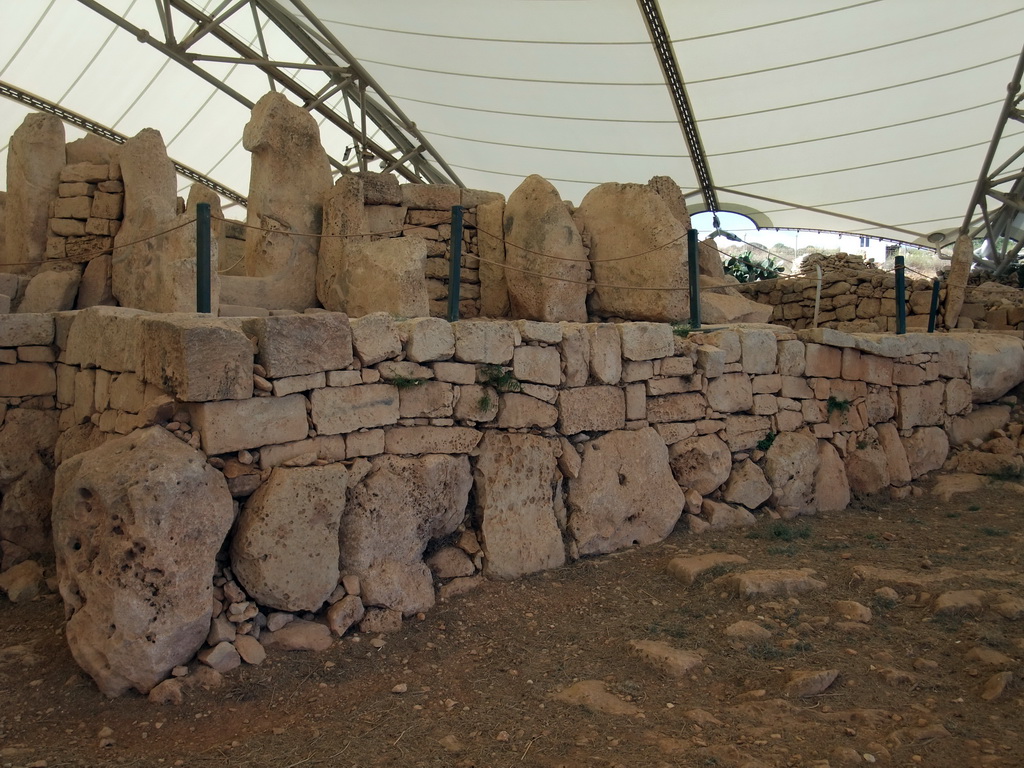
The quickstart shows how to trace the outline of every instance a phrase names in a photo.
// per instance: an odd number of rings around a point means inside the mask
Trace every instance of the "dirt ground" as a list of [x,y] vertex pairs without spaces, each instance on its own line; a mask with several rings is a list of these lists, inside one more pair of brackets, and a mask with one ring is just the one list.
[[[989,608],[994,603],[1024,599],[1024,488],[997,483],[992,488],[944,502],[931,495],[895,502],[873,498],[842,513],[787,522],[762,520],[755,529],[691,535],[681,530],[659,545],[591,559],[514,583],[490,582],[405,624],[401,633],[387,636],[348,636],[322,654],[272,651],[266,662],[230,671],[218,690],[191,689],[183,705],[158,706],[135,694],[108,701],[77,668],[63,642],[62,611],[55,595],[18,607],[0,599],[0,766],[339,766],[442,766],[485,768],[511,766],[808,766],[879,765],[940,767],[1024,766],[1024,615],[1012,621]],[[792,597],[739,598],[725,593],[722,567],[688,587],[668,574],[665,567],[674,556],[729,552],[749,559],[732,573],[758,568],[812,568],[828,586]],[[656,640],[704,655],[702,664],[679,679],[631,652],[632,640]],[[635,705],[633,714],[611,714],[554,699],[552,695],[584,680],[599,681],[614,703]],[[838,670],[836,682],[816,696],[786,696],[791,672]],[[936,614],[935,598],[951,590],[984,590],[983,607]],[[767,639],[743,643],[726,636],[725,628],[749,620],[771,632]],[[871,609],[870,622],[846,623],[836,603],[853,600]],[[900,570],[883,578],[858,578],[854,569],[866,565]]]

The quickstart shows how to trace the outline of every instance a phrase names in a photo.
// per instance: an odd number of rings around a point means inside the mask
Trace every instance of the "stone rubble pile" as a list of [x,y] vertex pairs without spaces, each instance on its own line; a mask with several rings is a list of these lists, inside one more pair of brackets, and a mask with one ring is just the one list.
[[852,270],[856,271],[877,270],[877,266],[874,262],[867,260],[860,254],[849,254],[841,252],[834,254],[811,253],[805,256],[801,263],[800,270],[802,274],[809,276],[815,276],[817,267],[821,268],[823,272],[831,272],[837,270]]

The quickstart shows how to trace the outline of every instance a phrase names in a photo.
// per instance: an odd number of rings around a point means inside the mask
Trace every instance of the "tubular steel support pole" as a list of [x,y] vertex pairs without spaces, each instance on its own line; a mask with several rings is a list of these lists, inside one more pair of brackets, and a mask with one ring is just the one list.
[[211,211],[209,203],[198,203],[196,209],[196,261],[197,267],[196,290],[196,312],[201,313],[211,313]]
[[688,256],[688,276],[690,308],[689,328],[696,331],[701,328],[700,288],[698,262],[698,230],[690,229],[687,234]]
[[940,299],[940,280],[934,279],[933,281],[928,324],[928,333],[934,333],[936,325],[936,321]]
[[448,322],[454,322],[459,319],[460,299],[461,263],[463,228],[463,207],[456,205],[451,208],[451,239],[448,293]]
[[897,334],[901,335],[906,334],[906,305],[905,282],[905,271],[904,256],[900,255],[896,255],[895,260],[897,327]]

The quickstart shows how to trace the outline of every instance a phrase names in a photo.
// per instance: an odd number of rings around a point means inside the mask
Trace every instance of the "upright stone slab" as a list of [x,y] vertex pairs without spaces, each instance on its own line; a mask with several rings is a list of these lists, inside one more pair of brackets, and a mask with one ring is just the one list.
[[217,554],[233,520],[232,499],[223,475],[207,463],[205,456],[158,426],[109,441],[101,447],[66,460],[56,471],[53,524],[59,586],[69,618],[66,628],[68,642],[75,659],[107,696],[118,696],[132,687],[145,694],[168,675],[174,667],[186,663],[202,645],[209,631],[213,600],[212,582]]
[[561,477],[557,467],[556,451],[560,450],[557,441],[537,436],[489,431],[481,442],[474,472],[476,505],[485,557],[484,573],[493,578],[510,579],[564,565],[565,553],[554,504]]
[[301,311],[316,304],[317,257],[325,196],[332,186],[329,161],[320,141],[319,129],[311,114],[279,93],[268,93],[257,102],[243,133],[243,146],[252,153],[247,223],[264,231],[250,230],[246,239],[245,262],[247,276],[268,278],[262,306],[272,309],[289,309]]
[[763,468],[767,479],[773,490],[771,501],[776,507],[778,512],[785,517],[794,517],[801,514],[810,514],[814,513],[815,480],[818,463],[817,439],[807,434],[801,433],[780,433],[775,439],[767,452]]
[[58,117],[42,113],[30,113],[11,137],[7,157],[7,195],[3,249],[0,253],[0,271],[24,274],[33,271],[35,266],[44,260],[48,230],[48,215],[49,205],[57,195],[60,175],[66,161],[64,124]]
[[346,311],[346,297],[342,283],[349,263],[356,258],[363,244],[370,242],[369,229],[364,202],[364,189],[361,175],[347,174],[340,177],[334,185],[324,194],[322,231],[324,236],[319,244],[316,278],[316,290],[318,299],[325,308],[334,311]]
[[[177,180],[173,163],[168,156],[161,134],[153,129],[145,129],[121,146],[119,161],[125,189],[124,218],[114,242],[115,247],[111,259],[111,290],[120,305],[155,312],[193,312],[196,308],[196,224],[187,222],[195,218],[195,205],[201,201],[214,203],[212,215],[221,215],[218,202],[197,191],[190,195],[189,209],[185,214],[177,215]],[[215,236],[211,244],[211,301],[215,308],[219,303],[218,254]]]
[[600,554],[636,545],[647,545],[661,540],[670,534],[682,512],[685,499],[669,468],[667,447],[656,431],[649,427],[640,430],[610,432],[595,440],[586,443],[578,476],[569,480],[567,503],[569,514],[567,527],[579,555]]
[[345,502],[347,469],[339,463],[325,466],[294,468],[275,468],[269,477],[246,502],[237,522],[231,548],[232,570],[247,593],[262,605],[285,611],[318,611],[340,580],[338,533]]
[[966,234],[960,234],[954,245],[950,271],[946,283],[946,297],[943,315],[944,324],[946,328],[951,329],[956,327],[963,306],[968,278],[973,264],[973,248],[970,236]]
[[559,193],[548,181],[537,175],[530,175],[510,196],[504,208],[505,264],[512,269],[512,279],[507,281],[512,317],[551,322],[587,322],[586,306],[588,265],[582,239]]
[[243,324],[244,333],[257,338],[256,360],[263,366],[268,377],[277,378],[348,368],[353,359],[351,326],[348,317],[343,314],[318,312],[313,314],[293,315],[248,319]]
[[353,252],[335,285],[345,312],[354,317],[359,317],[375,312],[385,312],[402,317],[428,317],[430,307],[425,275],[428,240],[414,237],[403,237],[377,240],[369,243],[348,245]]
[[480,258],[479,276],[480,288],[481,315],[490,318],[502,318],[510,316],[510,305],[507,276],[504,266],[506,259],[505,243],[503,237],[504,201],[499,199],[479,205],[476,212],[477,222],[478,249]]
[[340,525],[340,569],[342,574],[359,576],[363,605],[384,607],[410,615],[429,609],[435,602],[431,573],[423,560],[423,553],[431,540],[452,534],[463,521],[472,480],[468,458],[434,454],[411,458],[386,455],[373,460],[370,472],[350,490],[345,514]]
[[647,185],[606,183],[592,189],[585,197],[577,214],[590,238],[592,275],[596,286],[589,300],[591,312],[599,316],[674,323],[689,318],[689,287],[687,277],[686,228],[672,213],[664,199]]

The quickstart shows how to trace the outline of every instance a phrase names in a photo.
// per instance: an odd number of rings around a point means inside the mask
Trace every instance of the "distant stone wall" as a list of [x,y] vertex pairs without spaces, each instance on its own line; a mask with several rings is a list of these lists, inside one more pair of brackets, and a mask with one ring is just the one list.
[[[853,333],[896,332],[896,279],[893,273],[870,269],[833,269],[824,271],[817,326]],[[1024,291],[995,283],[967,287],[965,301],[956,327],[965,330],[1024,330]],[[747,298],[774,307],[771,321],[798,330],[813,328],[817,277],[798,277],[754,282],[735,286]],[[927,328],[932,292],[932,281],[924,279],[912,279],[909,275],[906,284],[907,308],[907,326],[910,330]],[[938,326],[942,327],[942,308],[947,294],[944,283],[940,291]]]
[[[312,647],[348,630],[386,631],[483,577],[516,578],[584,556],[659,541],[682,520],[692,531],[753,523],[755,511],[789,516],[844,509],[852,494],[909,494],[913,479],[944,465],[951,443],[974,438],[973,404],[995,400],[1024,378],[1024,344],[1017,338],[983,334],[871,336],[754,325],[680,336],[658,323],[593,324],[396,318],[380,312],[356,319],[325,311],[276,317],[218,318],[96,307],[78,312],[0,316],[0,395],[7,407],[0,443],[4,467],[0,521],[5,567],[47,551],[50,493],[61,592],[73,616],[67,633],[77,659],[111,696],[132,687],[147,692],[206,642],[211,664],[228,664],[255,641],[270,646],[301,630]],[[171,627],[177,611],[188,630],[142,660],[134,650],[154,625]],[[209,586],[188,591],[175,573],[208,571]]]

